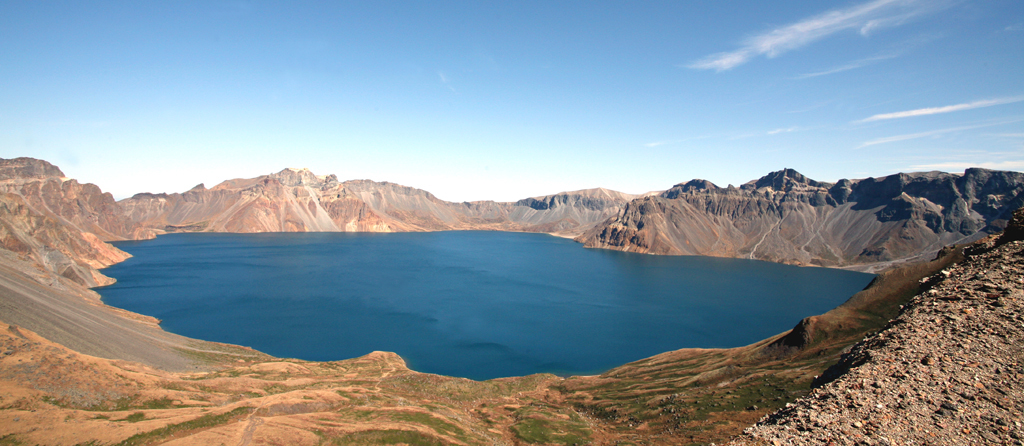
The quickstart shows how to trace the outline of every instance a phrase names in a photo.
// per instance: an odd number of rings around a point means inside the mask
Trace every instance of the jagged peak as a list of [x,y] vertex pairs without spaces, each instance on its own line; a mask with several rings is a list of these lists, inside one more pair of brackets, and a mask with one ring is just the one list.
[[832,186],[830,183],[819,182],[811,179],[791,168],[785,168],[781,170],[772,172],[756,180],[751,181],[742,185],[740,189],[753,190],[769,187],[777,191],[788,191],[800,186],[822,188],[828,188]]
[[684,193],[704,191],[716,191],[722,189],[708,180],[700,179],[694,179],[684,183],[680,183],[659,195],[665,198],[675,198]]
[[292,187],[301,185],[308,186],[319,186],[323,181],[307,168],[286,168],[277,173],[269,175],[269,177],[278,180],[284,185]]

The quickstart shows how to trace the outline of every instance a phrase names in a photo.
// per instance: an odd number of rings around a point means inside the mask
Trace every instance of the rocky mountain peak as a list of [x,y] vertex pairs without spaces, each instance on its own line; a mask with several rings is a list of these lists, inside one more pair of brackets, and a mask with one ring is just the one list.
[[318,187],[322,184],[322,180],[315,175],[307,168],[287,168],[277,173],[269,175],[270,178],[278,180],[282,184],[289,187],[302,186],[309,186]]
[[721,188],[709,181],[702,179],[694,179],[684,183],[677,184],[668,190],[659,195],[663,197],[671,199],[676,198],[683,194],[694,192],[711,191],[711,192],[720,190]]
[[57,167],[46,161],[25,157],[10,159],[4,159],[0,158],[0,180],[17,179],[33,179],[60,178],[64,177],[63,172]]
[[786,168],[768,174],[755,181],[749,182],[740,187],[745,190],[754,190],[769,187],[777,191],[783,191],[787,192],[797,188],[804,188],[808,187],[819,188],[828,188],[832,186],[830,183],[819,182],[808,178],[795,170],[790,168]]

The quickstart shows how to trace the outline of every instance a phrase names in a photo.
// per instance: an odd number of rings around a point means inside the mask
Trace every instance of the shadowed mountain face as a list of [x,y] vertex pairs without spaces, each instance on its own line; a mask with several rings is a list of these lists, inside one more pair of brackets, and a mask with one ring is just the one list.
[[834,184],[811,180],[791,169],[774,172],[739,187],[721,188],[705,180],[695,180],[675,186],[659,195],[640,198],[629,202],[620,214],[587,231],[576,239],[589,247],[658,254],[742,257],[789,263],[840,266],[871,264],[885,265],[891,262],[929,256],[945,245],[973,240],[1004,227],[1012,211],[1024,204],[1024,173],[969,169],[963,175],[935,172],[904,174],[860,180],[842,180]]
[[335,175],[317,176],[306,169],[286,169],[280,172],[252,179],[239,179],[226,181],[210,189],[200,185],[182,194],[138,194],[120,203],[132,220],[145,226],[165,231],[288,232],[324,231],[395,232],[475,229],[563,233],[576,235],[617,213],[634,195],[600,189],[566,192],[551,196],[531,198],[512,203],[485,201],[455,203],[441,200],[426,191],[391,183],[362,180],[339,182]]

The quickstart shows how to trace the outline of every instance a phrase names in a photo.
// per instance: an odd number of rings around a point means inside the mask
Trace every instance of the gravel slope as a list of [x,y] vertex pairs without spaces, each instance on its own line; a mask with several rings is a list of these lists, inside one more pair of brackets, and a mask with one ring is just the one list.
[[921,444],[946,445],[985,444],[1024,444],[1024,309],[1024,243],[1019,235],[1024,226],[1024,215],[1019,211],[1002,239],[988,238],[965,251],[969,258],[926,280],[931,288],[915,297],[885,329],[855,345],[841,361],[818,379],[819,383],[834,379],[800,400],[767,417],[749,429],[734,444],[871,444],[888,445]]

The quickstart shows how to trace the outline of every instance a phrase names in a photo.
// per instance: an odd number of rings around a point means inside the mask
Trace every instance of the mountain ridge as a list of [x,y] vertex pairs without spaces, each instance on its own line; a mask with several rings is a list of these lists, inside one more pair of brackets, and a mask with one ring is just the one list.
[[855,180],[845,179],[832,183],[814,181],[791,169],[783,169],[736,187],[722,188],[704,179],[681,183],[660,194],[630,201],[619,215],[588,230],[576,239],[588,247],[656,254],[742,257],[788,263],[838,267],[884,268],[893,263],[931,256],[943,246],[975,240],[1004,227],[1010,212],[1024,204],[1024,173],[971,168],[962,175],[940,172],[900,173],[884,177]]
[[634,195],[598,188],[528,198],[515,202],[475,201],[471,202],[450,202],[439,199],[428,191],[394,183],[365,180],[339,181],[334,174],[318,176],[307,169],[288,169],[251,179],[227,180],[209,189],[193,189],[184,193],[139,194],[119,202],[133,221],[158,231],[174,232],[180,230],[244,232],[293,231],[399,232],[473,229],[565,233],[575,235],[612,215]]
[[[1004,227],[1010,211],[1024,204],[1024,177],[1023,173],[972,168],[961,174],[938,172],[899,173],[882,177],[830,182],[816,181],[788,167],[739,185],[725,187],[697,178],[659,192],[628,194],[599,187],[526,198],[513,202],[478,201],[449,203],[424,190],[394,183],[369,180],[339,180],[335,174],[317,175],[307,168],[290,168],[253,178],[229,179],[209,188],[202,183],[183,193],[140,193],[116,202],[94,186],[65,178],[59,168],[43,161],[20,158],[2,162],[3,190],[20,194],[37,210],[106,240],[149,238],[165,232],[406,232],[452,230],[486,230],[540,232],[571,237],[588,247],[652,254],[738,257],[786,263],[879,271],[895,264],[924,260],[946,245],[973,241]],[[69,210],[59,207],[64,198],[83,204]]]

